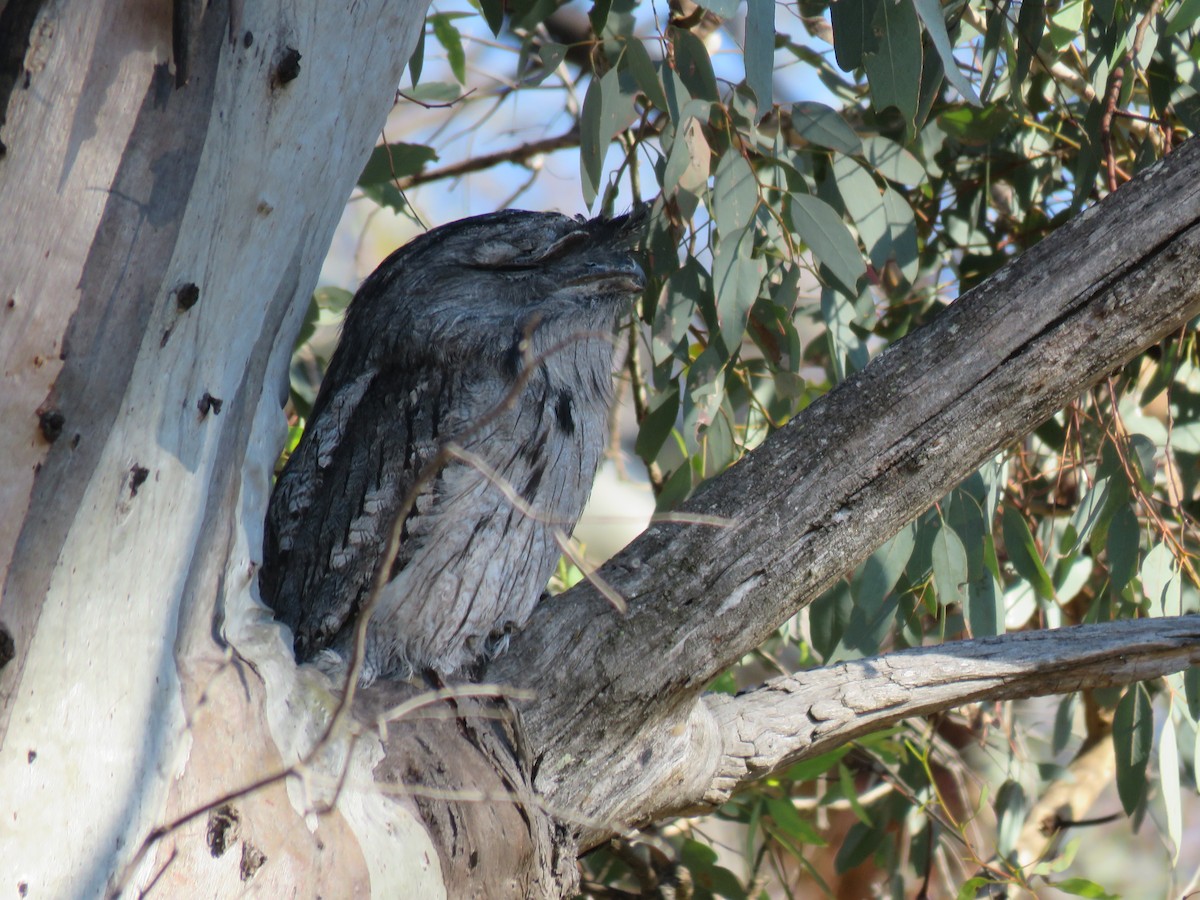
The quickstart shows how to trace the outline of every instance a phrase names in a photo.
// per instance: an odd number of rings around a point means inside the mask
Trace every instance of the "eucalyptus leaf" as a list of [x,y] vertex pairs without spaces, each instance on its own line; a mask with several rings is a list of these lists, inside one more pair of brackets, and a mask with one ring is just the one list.
[[856,243],[842,219],[830,205],[814,196],[792,193],[790,200],[791,224],[800,238],[843,285],[852,289],[860,276],[866,272],[866,266]]
[[793,104],[791,111],[791,119],[792,127],[799,136],[821,147],[838,151],[845,154],[857,154],[861,152],[862,144],[857,134],[835,110],[824,104],[812,101],[803,101]]
[[1180,776],[1180,763],[1175,722],[1168,710],[1159,737],[1159,757],[1158,762],[1159,788],[1166,812],[1167,834],[1173,844],[1172,865],[1177,864],[1183,843],[1182,808],[1182,792]]
[[1053,585],[1035,546],[1032,535],[1024,518],[1018,511],[1011,507],[1005,507],[1002,517],[1002,531],[1009,558],[1017,572],[1030,583],[1039,595],[1046,599],[1052,599],[1054,595]]
[[1117,705],[1113,720],[1112,733],[1117,769],[1116,779],[1119,798],[1126,813],[1132,815],[1145,796],[1147,765],[1151,754],[1153,735],[1153,715],[1150,697],[1143,683],[1138,682],[1128,688]]
[[744,60],[747,84],[756,97],[757,103],[756,122],[761,120],[772,108],[773,98],[775,31],[775,0],[747,0]]
[[968,78],[964,75],[953,55],[953,49],[944,18],[941,4],[936,0],[912,0],[914,7],[942,62],[945,77],[964,99],[976,106],[982,105],[980,100]]
[[881,0],[875,14],[875,22],[881,32],[877,48],[872,52],[863,54],[862,62],[868,76],[873,106],[880,112],[894,106],[908,125],[915,124],[921,80],[923,58],[919,22],[913,5],[908,2],[893,3],[889,0]]

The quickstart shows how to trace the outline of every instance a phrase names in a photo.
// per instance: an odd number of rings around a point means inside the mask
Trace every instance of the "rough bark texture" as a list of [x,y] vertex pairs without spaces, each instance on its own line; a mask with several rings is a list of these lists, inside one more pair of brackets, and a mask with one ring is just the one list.
[[[1200,148],[1190,144],[888,353],[696,498],[691,508],[736,519],[729,529],[656,527],[609,568],[607,576],[632,602],[624,620],[585,589],[546,605],[489,676],[538,691],[521,726],[482,701],[455,700],[436,722],[405,714],[378,733],[377,715],[408,696],[386,684],[361,694],[355,727],[314,749],[338,707],[339,687],[309,667],[295,667],[282,630],[252,594],[272,469],[282,438],[281,393],[289,350],[342,204],[377,134],[425,10],[420,0],[282,3],[9,0],[0,11],[0,208],[6,224],[0,267],[0,553],[0,781],[0,882],[30,896],[87,896],[154,885],[176,897],[256,891],[264,896],[562,894],[572,887],[574,836],[591,844],[622,823],[709,800],[758,770],[821,743],[821,723],[771,750],[771,699],[804,700],[777,687],[737,701],[701,700],[703,684],[985,459],[1122,360],[1194,315]],[[1183,622],[1156,662],[1102,677],[1138,678],[1192,659],[1193,624]],[[818,711],[850,735],[866,709]],[[949,706],[979,694],[971,681],[936,702]],[[994,697],[1029,691],[999,678]],[[253,792],[237,789],[290,769]]]
[[[892,346],[867,368],[803,413],[685,505],[685,511],[733,519],[727,528],[656,524],[600,572],[630,604],[622,618],[586,584],[541,607],[488,677],[538,692],[538,700],[526,709],[526,723],[539,767],[536,786],[553,805],[614,826],[641,818],[645,810],[693,801],[709,784],[701,773],[721,757],[720,740],[697,696],[711,678],[750,649],[996,452],[1026,433],[1098,379],[1200,313],[1200,287],[1193,264],[1200,252],[1200,144],[1194,140],[959,299],[928,326]],[[585,845],[606,835],[582,829]]]

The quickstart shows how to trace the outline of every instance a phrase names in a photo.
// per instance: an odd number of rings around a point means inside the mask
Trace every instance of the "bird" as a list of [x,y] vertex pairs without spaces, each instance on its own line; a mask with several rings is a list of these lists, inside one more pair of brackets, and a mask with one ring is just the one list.
[[635,249],[647,215],[641,206],[624,216],[588,218],[511,209],[464,219],[428,231],[392,253],[361,285],[349,306],[338,342],[301,438],[276,481],[268,504],[259,586],[262,599],[291,631],[297,662],[349,660],[357,627],[396,525],[399,545],[371,609],[359,679],[366,685],[378,678],[451,677],[488,658],[530,617],[561,555],[556,532],[571,533],[586,503],[604,448],[612,397],[616,326],[646,283]]

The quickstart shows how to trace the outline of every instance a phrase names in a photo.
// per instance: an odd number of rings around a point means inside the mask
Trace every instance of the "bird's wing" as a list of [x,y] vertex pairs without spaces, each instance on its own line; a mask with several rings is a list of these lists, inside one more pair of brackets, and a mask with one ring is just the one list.
[[[438,429],[450,400],[447,380],[436,373],[393,369],[369,370],[345,384],[322,391],[325,396],[277,483],[268,510],[263,570],[260,579],[264,601],[274,609],[278,618],[293,629],[298,660],[310,659],[352,627],[357,611],[367,598],[375,568],[386,547],[398,512],[415,488],[420,472],[438,451]],[[392,575],[406,564],[413,549],[402,542]],[[420,513],[415,498],[405,526]]]

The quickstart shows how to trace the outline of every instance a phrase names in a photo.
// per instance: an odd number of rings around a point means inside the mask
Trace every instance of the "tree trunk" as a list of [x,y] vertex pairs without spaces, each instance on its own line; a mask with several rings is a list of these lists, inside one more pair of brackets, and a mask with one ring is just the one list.
[[[1,81],[0,209],[5,219],[0,269],[0,403],[5,427],[0,433],[0,569],[5,575],[0,621],[13,655],[0,674],[0,778],[7,808],[0,843],[0,882],[35,896],[97,896],[122,870],[154,825],[290,761],[305,732],[284,709],[294,673],[278,635],[233,652],[230,622],[269,622],[248,600],[273,462],[283,435],[281,399],[291,345],[345,201],[394,100],[394,91],[424,19],[422,1],[243,3],[9,0],[0,16]],[[437,856],[414,815],[398,804],[347,804],[317,821],[278,783],[241,804],[236,829],[202,819],[155,849],[162,860],[178,852],[162,877],[217,895],[252,878],[267,895],[345,894],[353,885],[441,885]],[[350,829],[407,838],[405,854],[361,850]],[[149,856],[137,874],[142,884],[159,868]],[[216,854],[223,840],[237,852]]]
[[[747,779],[867,727],[963,702],[1148,677],[1194,661],[1200,641],[1190,620],[1100,626],[1083,641],[1023,636],[938,649],[961,664],[952,684],[910,659],[863,663],[886,673],[879,696],[899,685],[915,700],[879,711],[843,690],[847,670],[834,668],[731,701],[701,695],[705,683],[997,449],[1029,429],[1094,379],[1197,313],[1200,301],[1189,267],[1196,254],[1200,152],[1193,144],[1011,267],[796,421],[694,501],[692,508],[733,519],[731,528],[657,526],[606,571],[632,604],[623,620],[585,588],[547,605],[487,676],[512,686],[521,717],[481,684],[424,693],[409,685],[376,684],[344,710],[339,686],[311,667],[296,668],[284,634],[254,595],[266,500],[283,431],[282,386],[292,342],[344,201],[378,133],[421,22],[423,3],[175,3],[173,10],[110,0],[53,4],[11,0],[0,11],[0,92],[0,208],[7,222],[0,265],[0,453],[0,572],[0,779],[6,802],[0,834],[0,882],[31,896],[92,896],[158,886],[173,896],[224,895],[248,887],[270,896],[555,896],[572,890],[575,852],[622,826],[720,799]],[[1039,664],[1053,653],[1063,682],[1016,676]]]

